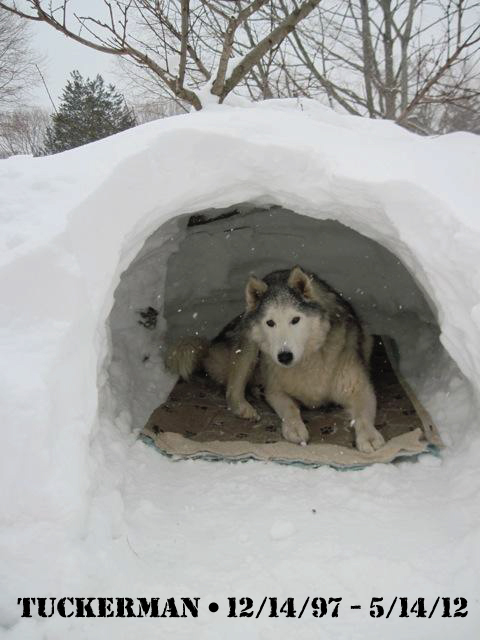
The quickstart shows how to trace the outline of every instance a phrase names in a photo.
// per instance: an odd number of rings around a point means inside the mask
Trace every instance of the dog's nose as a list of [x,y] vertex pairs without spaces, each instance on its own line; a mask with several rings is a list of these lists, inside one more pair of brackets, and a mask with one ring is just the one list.
[[292,362],[293,358],[293,354],[289,351],[281,351],[278,355],[278,360],[281,364],[286,365],[290,364]]

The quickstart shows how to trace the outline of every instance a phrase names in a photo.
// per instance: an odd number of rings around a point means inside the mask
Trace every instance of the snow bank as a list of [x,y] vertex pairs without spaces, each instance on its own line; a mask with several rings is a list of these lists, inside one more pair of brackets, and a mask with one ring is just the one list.
[[[272,101],[247,108],[221,107],[149,124],[77,150],[42,159],[23,157],[0,161],[0,260],[2,377],[0,411],[3,438],[0,453],[2,504],[1,514],[0,623],[19,639],[63,632],[62,620],[19,620],[18,596],[102,593],[115,596],[130,590],[223,597],[239,591],[261,595],[276,587],[302,595],[308,587],[359,597],[379,584],[387,594],[403,589],[405,594],[464,595],[474,600],[480,557],[480,510],[478,506],[480,442],[477,413],[480,396],[480,219],[478,215],[480,143],[475,135],[457,134],[434,139],[420,138],[391,124],[338,115],[312,102]],[[325,470],[314,473],[251,465],[237,467],[170,463],[134,441],[131,431],[151,402],[163,400],[173,381],[163,370],[158,350],[178,302],[170,286],[182,272],[179,248],[190,241],[182,214],[225,209],[243,203],[250,208],[241,215],[272,216],[266,232],[286,215],[338,221],[390,256],[385,278],[402,272],[402,284],[392,297],[379,297],[381,313],[368,319],[397,332],[410,375],[450,445],[438,467],[403,465],[341,475]],[[239,303],[232,288],[257,261],[254,255],[234,273],[235,259],[227,253],[217,261],[217,293],[230,282],[228,310]],[[227,621],[217,616],[213,629],[188,620],[175,637],[224,637]],[[133,320],[137,308],[150,304],[162,310],[157,330],[149,333]],[[109,637],[134,627],[89,626],[78,620],[72,628],[93,637]],[[230,524],[248,521],[244,539],[251,560],[244,563],[242,547],[232,551]],[[452,630],[468,639],[480,623],[478,604],[468,619],[455,619]],[[297,521],[288,540],[271,540],[272,525],[287,518]],[[319,528],[297,510],[314,502],[325,526]],[[410,305],[407,335],[401,341],[399,305]],[[340,628],[351,638],[364,627],[346,616]],[[197,251],[197,262],[184,263],[196,273],[214,262]],[[248,628],[250,637],[269,637],[270,622]],[[176,534],[190,545],[191,563],[175,547]],[[369,512],[382,519],[382,541],[377,536]],[[411,541],[430,536],[430,545],[414,550]],[[352,518],[360,528],[362,544],[348,529]],[[218,546],[213,545],[205,518],[214,523]],[[429,630],[443,629],[443,621],[431,619]],[[389,637],[403,637],[392,620]],[[196,313],[201,294],[184,313]],[[318,583],[311,582],[314,563],[319,566]],[[367,629],[370,639],[380,632],[380,625]],[[217,560],[219,550],[228,568],[227,574]],[[300,218],[305,234],[314,228]],[[214,329],[206,312],[204,328]],[[411,283],[412,303],[404,297]],[[245,626],[238,626],[238,637],[245,637]],[[150,357],[139,366],[139,353]],[[306,264],[315,257],[310,246]],[[395,550],[386,540],[396,538]]]

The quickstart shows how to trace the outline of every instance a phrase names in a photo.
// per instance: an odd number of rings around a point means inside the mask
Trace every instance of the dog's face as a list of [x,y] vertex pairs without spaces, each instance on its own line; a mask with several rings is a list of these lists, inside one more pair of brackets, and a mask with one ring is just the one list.
[[319,347],[325,336],[321,329],[320,319],[312,314],[305,314],[294,304],[272,302],[264,306],[262,313],[252,328],[252,337],[262,351],[271,357],[276,364],[285,367],[293,366],[301,361],[306,352]]
[[259,346],[260,350],[269,355],[276,364],[283,367],[290,367],[299,363],[305,355],[318,350],[322,345],[330,328],[330,323],[318,309],[311,308],[301,302],[307,302],[311,293],[306,290],[303,283],[296,288],[297,280],[290,278],[288,284],[284,289],[269,291],[266,283],[255,278],[250,278],[247,288],[247,311],[256,312],[254,321],[251,327],[251,338]]

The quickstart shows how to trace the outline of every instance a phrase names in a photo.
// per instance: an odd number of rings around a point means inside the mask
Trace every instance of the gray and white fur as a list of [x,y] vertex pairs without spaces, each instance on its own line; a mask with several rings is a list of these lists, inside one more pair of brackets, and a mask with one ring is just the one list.
[[375,427],[376,399],[369,375],[369,363],[373,341],[366,333],[352,306],[324,281],[297,266],[292,269],[272,272],[262,279],[251,276],[247,283],[245,293],[246,308],[244,313],[232,320],[212,342],[199,338],[185,338],[168,350],[166,364],[171,371],[187,380],[195,370],[203,368],[212,379],[225,386],[228,405],[235,415],[249,420],[259,420],[258,413],[245,397],[246,384],[263,386],[266,400],[282,420],[282,437],[293,443],[306,444],[310,436],[301,416],[300,406],[314,408],[329,402],[340,404],[348,411],[355,429],[357,448],[363,452],[374,452],[384,444],[384,439]]

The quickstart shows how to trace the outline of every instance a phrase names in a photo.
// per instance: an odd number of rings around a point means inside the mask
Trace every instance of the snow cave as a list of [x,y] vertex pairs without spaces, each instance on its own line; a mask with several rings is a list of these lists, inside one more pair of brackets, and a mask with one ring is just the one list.
[[[240,167],[226,171],[229,188],[221,189],[221,180],[213,185],[214,195],[199,198],[203,206],[191,205],[168,216],[155,204],[148,217],[166,218],[165,222],[136,239],[136,255],[132,249],[114,293],[114,302],[106,324],[109,349],[101,375],[100,408],[104,403],[113,418],[125,417],[127,430],[141,430],[155,408],[166,401],[177,379],[165,370],[164,361],[167,345],[182,337],[192,335],[213,338],[229,320],[242,311],[245,281],[251,272],[261,276],[273,270],[298,264],[320,275],[352,303],[371,333],[391,340],[398,371],[420,401],[428,407],[432,390],[447,384],[461,385],[467,394],[473,388],[447,349],[439,321],[442,313],[437,304],[437,291],[413,247],[423,240],[412,220],[424,222],[431,237],[437,233],[428,221],[433,205],[417,183],[406,186],[398,179],[388,182],[388,194],[385,200],[386,182],[378,177],[370,184],[357,176],[349,179],[331,175],[332,167],[347,166],[356,173],[367,172],[366,166],[339,156],[328,169],[323,168],[323,182],[315,176],[311,145],[300,162],[302,187],[288,185],[292,156],[282,166],[280,150],[267,146],[267,164],[260,163],[253,186],[243,176],[238,185],[237,170],[245,171],[246,151],[242,149]],[[397,144],[401,154],[381,149],[385,155],[381,171],[398,170],[399,158],[406,160],[405,144],[413,142],[413,135],[390,125],[386,146]],[[210,178],[202,154],[195,169],[181,168],[190,178],[197,171],[205,182]],[[318,116],[332,118],[332,113],[306,102],[310,126]],[[218,176],[220,158],[231,149],[218,148],[213,176]],[[368,139],[378,125],[361,121]],[[238,200],[234,193],[245,195],[252,186],[256,197]],[[160,431],[169,430],[169,416],[163,416]],[[335,122],[348,130],[353,123],[341,118]],[[221,143],[214,133],[209,139],[209,148]],[[407,227],[395,229],[396,217]],[[441,414],[427,420],[432,422],[442,421]],[[310,188],[315,192],[313,200],[306,197]],[[247,434],[251,426],[247,423],[243,431]],[[414,238],[405,239],[413,230]],[[263,181],[259,190],[259,175]]]
[[[91,593],[101,572],[103,592],[115,595],[133,584],[143,593],[161,585],[206,596],[205,577],[223,594],[243,589],[254,597],[285,581],[292,590],[313,586],[310,568],[313,564],[331,572],[323,582],[332,592],[342,584],[342,549],[352,550],[358,582],[348,587],[358,596],[373,585],[393,594],[414,584],[422,594],[435,596],[449,585],[472,594],[478,585],[480,505],[478,405],[480,397],[480,222],[478,218],[480,149],[478,137],[464,133],[425,139],[390,123],[340,115],[310,100],[273,100],[254,106],[211,106],[203,111],[154,122],[72,151],[45,158],[16,157],[0,162],[3,208],[1,285],[7,314],[2,322],[5,380],[0,411],[6,429],[0,454],[7,520],[1,527],[12,559],[21,545],[26,570],[16,572],[14,562],[4,564],[6,592],[12,601],[33,589]],[[373,333],[390,336],[395,342],[402,373],[433,418],[447,448],[438,455],[341,474],[326,466],[315,470],[254,463],[239,465],[171,461],[137,439],[152,410],[167,399],[176,379],[163,368],[164,344],[192,331],[210,337],[243,308],[243,285],[250,272],[260,275],[296,264],[316,272],[350,300]],[[185,635],[194,631],[202,638],[221,637],[225,630],[220,619],[198,630],[190,620],[181,621]],[[14,605],[0,607],[0,623],[29,637]],[[480,621],[479,611],[451,627],[466,638]],[[260,558],[283,556],[274,574],[263,573]],[[390,638],[404,637],[410,621],[391,621]],[[445,620],[432,618],[429,630],[442,636]],[[184,532],[177,538],[179,522],[191,532],[188,556]],[[102,626],[88,628],[89,638],[102,637]],[[349,523],[363,523],[361,543]],[[384,628],[368,629],[369,638],[384,637]],[[46,633],[54,621],[33,621]],[[358,624],[345,615],[346,632]],[[317,528],[323,523],[332,517],[337,526]],[[260,579],[249,585],[253,565]],[[127,620],[121,631],[137,629]],[[165,621],[165,633],[178,629]],[[323,629],[337,629],[327,620]]]
[[[228,208],[207,210],[178,217],[161,227],[148,237],[140,251],[122,275],[114,296],[115,301],[107,324],[111,334],[111,365],[109,371],[109,382],[116,406],[131,416],[133,428],[141,428],[155,408],[167,398],[172,386],[172,376],[164,369],[166,346],[185,336],[203,336],[212,339],[228,321],[243,311],[245,282],[251,272],[262,276],[276,269],[290,268],[297,264],[318,274],[351,302],[371,334],[380,335],[393,340],[396,357],[417,388],[422,388],[436,377],[440,366],[454,366],[439,340],[439,330],[433,303],[397,257],[379,243],[332,219],[328,210],[316,212],[320,219],[300,215],[278,206],[261,206],[242,203]],[[159,416],[157,429],[169,431],[173,420],[171,407],[167,414]],[[248,421],[242,430],[247,437],[256,426]],[[199,417],[192,416],[192,429],[201,417],[201,412]],[[185,421],[185,413],[178,419]]]

